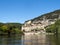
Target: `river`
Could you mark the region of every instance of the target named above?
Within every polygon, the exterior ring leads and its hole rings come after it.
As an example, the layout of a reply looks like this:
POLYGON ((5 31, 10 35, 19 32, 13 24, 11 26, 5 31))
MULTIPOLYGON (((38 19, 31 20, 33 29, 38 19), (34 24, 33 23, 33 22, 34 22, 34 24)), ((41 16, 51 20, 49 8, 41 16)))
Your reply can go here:
POLYGON ((49 35, 43 34, 39 34, 37 35, 23 35, 19 36, 21 35, 8 36, 0 36, 0 45, 60 45, 60 35, 56 36, 57 35, 49 35))

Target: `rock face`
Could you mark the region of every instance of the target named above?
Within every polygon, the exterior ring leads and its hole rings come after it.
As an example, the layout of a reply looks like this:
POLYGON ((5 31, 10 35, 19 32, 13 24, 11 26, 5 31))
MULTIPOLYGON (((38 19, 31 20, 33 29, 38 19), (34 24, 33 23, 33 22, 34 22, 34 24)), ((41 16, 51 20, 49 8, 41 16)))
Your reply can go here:
POLYGON ((22 31, 27 31, 25 32, 32 31, 36 31, 45 30, 45 27, 49 25, 54 24, 56 20, 60 19, 60 10, 56 10, 56 11, 51 12, 40 16, 28 21, 26 21, 22 27, 22 31))

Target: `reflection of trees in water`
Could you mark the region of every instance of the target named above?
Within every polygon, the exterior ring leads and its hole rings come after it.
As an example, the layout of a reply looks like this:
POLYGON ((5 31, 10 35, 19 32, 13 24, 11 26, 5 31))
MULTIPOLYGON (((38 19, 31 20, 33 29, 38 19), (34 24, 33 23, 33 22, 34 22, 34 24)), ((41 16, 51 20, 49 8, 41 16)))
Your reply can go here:
POLYGON ((60 45, 60 35, 47 35, 47 41, 50 43, 47 45, 60 45))
POLYGON ((11 37, 5 36, 0 36, 0 45, 16 45, 21 44, 21 36, 9 36, 11 37))
POLYGON ((59 34, 56 36, 55 37, 56 40, 55 41, 56 45, 58 45, 56 44, 60 45, 60 34, 59 34))

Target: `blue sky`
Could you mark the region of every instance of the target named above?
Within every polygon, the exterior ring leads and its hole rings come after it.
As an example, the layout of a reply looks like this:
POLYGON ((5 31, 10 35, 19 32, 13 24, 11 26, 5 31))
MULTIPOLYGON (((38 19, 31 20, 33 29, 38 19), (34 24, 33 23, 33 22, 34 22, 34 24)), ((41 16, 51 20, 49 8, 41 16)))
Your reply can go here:
POLYGON ((32 19, 43 14, 50 12, 55 10, 60 9, 60 0, 0 0, 0 22, 5 22, 3 23, 10 22, 14 22, 23 23, 27 20, 32 19))

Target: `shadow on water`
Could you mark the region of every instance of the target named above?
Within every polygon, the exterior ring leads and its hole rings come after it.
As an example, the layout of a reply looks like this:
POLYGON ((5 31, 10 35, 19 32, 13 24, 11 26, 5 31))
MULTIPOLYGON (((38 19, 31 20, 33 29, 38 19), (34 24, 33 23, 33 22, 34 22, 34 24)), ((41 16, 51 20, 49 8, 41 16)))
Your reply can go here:
POLYGON ((55 36, 56 40, 55 41, 56 45, 58 45, 56 44, 60 45, 60 34, 59 34, 55 36))
POLYGON ((47 36, 47 41, 49 41, 49 44, 52 45, 60 45, 60 34, 56 35, 47 35, 46 38, 47 36))

